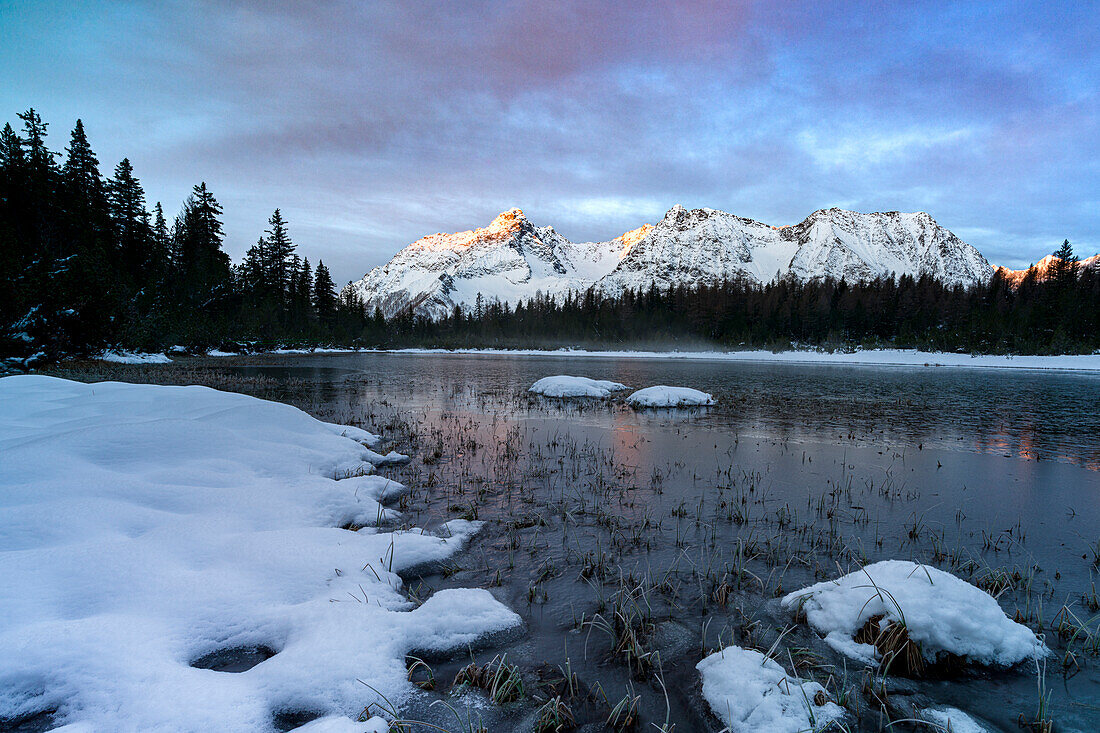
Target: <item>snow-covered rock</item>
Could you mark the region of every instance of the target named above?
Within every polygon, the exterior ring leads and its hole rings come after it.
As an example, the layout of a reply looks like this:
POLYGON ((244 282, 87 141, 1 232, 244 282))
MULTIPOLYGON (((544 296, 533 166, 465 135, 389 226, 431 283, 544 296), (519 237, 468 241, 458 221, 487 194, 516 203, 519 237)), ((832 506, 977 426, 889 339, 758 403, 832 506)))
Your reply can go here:
POLYGON ((935 568, 907 561, 889 560, 872 564, 835 580, 822 582, 788 595, 781 600, 784 607, 803 610, 810 626, 824 635, 825 641, 842 653, 862 661, 872 661, 878 656, 874 645, 857 643, 852 639, 871 618, 881 618, 880 625, 903 624, 911 640, 919 644, 925 660, 933 662, 944 653, 987 665, 1009 666, 1026 659, 1039 658, 1048 652, 1032 631, 1009 618, 992 596, 953 575, 935 568))
POLYGON ((607 380, 596 380, 588 378, 563 375, 540 378, 527 391, 548 397, 561 398, 605 398, 610 396, 613 391, 619 391, 628 389, 627 385, 607 380))
MULTIPOLYGON (((307 711, 353 719, 378 696, 356 680, 361 678, 399 707, 416 690, 406 678, 404 655, 412 649, 447 650, 464 647, 485 635, 519 629, 519 617, 480 588, 441 590, 418 608, 404 597, 399 570, 452 557, 478 529, 478 522, 451 522, 436 532, 378 530, 378 521, 395 515, 378 500, 403 486, 379 476, 361 475, 339 481, 333 478, 339 466, 357 466, 369 474, 375 437, 363 430, 326 424, 291 406, 205 388, 102 383, 83 384, 39 375, 0 378, 0 694, 0 721, 56 709, 54 725, 75 724, 89 730, 270 731, 274 711, 307 711), (260 645, 277 653, 243 673, 235 674, 190 666, 192 662, 213 653, 260 645)), ((317 729, 340 729, 339 717, 317 729)))
POLYGON ((702 679, 702 693, 713 712, 735 733, 804 733, 820 730, 844 717, 844 709, 828 699, 824 688, 818 683, 787 674, 781 665, 758 651, 734 646, 730 646, 703 659, 696 665, 702 679))
POLYGON ((572 243, 550 227, 535 227, 517 208, 500 214, 487 228, 424 237, 399 252, 388 264, 374 269, 361 280, 348 286, 370 309, 379 308, 387 317, 406 310, 437 319, 450 313, 459 305, 469 312, 480 295, 484 304, 496 300, 513 304, 533 298, 538 292, 555 298, 593 288, 607 295, 617 295, 628 289, 691 287, 739 278, 763 284, 788 274, 800 279, 831 277, 853 281, 893 275, 928 275, 950 284, 970 285, 989 279, 993 269, 979 252, 936 223, 928 214, 891 212, 864 214, 834 208, 815 212, 798 225, 777 227, 712 209, 689 210, 677 204, 655 225, 647 224, 608 242, 572 243))
POLYGON ((714 398, 708 393, 691 388, 658 385, 641 389, 633 393, 627 398, 627 402, 637 407, 649 407, 653 408, 670 407, 703 406, 714 405, 714 398))

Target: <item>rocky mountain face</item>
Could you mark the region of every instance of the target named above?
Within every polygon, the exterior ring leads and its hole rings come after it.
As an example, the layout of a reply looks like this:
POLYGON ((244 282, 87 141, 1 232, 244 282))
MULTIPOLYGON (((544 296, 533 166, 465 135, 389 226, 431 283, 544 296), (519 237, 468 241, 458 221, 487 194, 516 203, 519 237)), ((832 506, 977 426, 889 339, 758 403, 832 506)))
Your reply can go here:
POLYGON ((818 210, 797 225, 777 227, 712 209, 688 210, 677 204, 655 225, 645 225, 608 242, 572 243, 549 226, 536 228, 517 208, 500 214, 488 227, 465 232, 429 235, 404 248, 390 262, 348 286, 372 309, 378 307, 388 317, 407 310, 433 318, 443 317, 460 304, 465 310, 476 307, 479 293, 484 303, 496 299, 514 304, 539 294, 557 296, 593 288, 612 296, 625 290, 713 284, 735 277, 763 283, 788 275, 801 279, 832 277, 860 281, 891 275, 929 275, 949 284, 971 285, 988 279, 994 270, 979 252, 936 223, 928 214, 891 212, 864 214, 838 209, 818 210))
MULTIPOLYGON (((1014 290, 1020 285, 1031 269, 1035 270, 1037 279, 1041 281, 1046 279, 1056 257, 1052 254, 1041 259, 1030 268, 1015 270, 1000 266, 994 267, 1014 290)), ((1100 271, 1100 254, 1080 260, 1079 265, 1080 270, 1093 269, 1100 271)))

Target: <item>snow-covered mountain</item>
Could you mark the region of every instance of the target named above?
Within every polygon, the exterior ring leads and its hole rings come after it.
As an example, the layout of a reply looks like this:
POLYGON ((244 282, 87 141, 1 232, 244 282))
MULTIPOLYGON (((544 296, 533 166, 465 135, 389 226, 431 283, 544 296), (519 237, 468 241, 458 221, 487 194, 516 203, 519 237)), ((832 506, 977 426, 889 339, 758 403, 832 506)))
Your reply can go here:
POLYGON ((693 286, 741 277, 763 283, 788 274, 803 279, 827 277, 863 280, 893 274, 930 275, 949 284, 970 285, 988 279, 994 270, 977 250, 937 224, 928 214, 891 212, 864 214, 838 209, 818 210, 796 226, 775 227, 713 209, 688 210, 677 204, 655 225, 645 225, 608 242, 572 243, 550 227, 535 227, 518 208, 502 213, 486 228, 452 234, 431 234, 406 247, 388 263, 348 286, 371 308, 379 307, 388 317, 406 310, 436 318, 451 312, 456 305, 473 308, 479 293, 486 302, 496 299, 514 304, 540 293, 555 296, 593 288, 611 296, 629 288, 693 286))

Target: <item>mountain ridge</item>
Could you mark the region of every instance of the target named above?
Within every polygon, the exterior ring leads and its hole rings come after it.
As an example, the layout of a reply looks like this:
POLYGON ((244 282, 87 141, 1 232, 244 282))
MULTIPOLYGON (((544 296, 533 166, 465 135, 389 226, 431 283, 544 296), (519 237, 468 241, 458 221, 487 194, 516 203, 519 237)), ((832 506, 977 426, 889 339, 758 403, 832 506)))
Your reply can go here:
POLYGON ((929 275, 951 285, 972 285, 990 278, 994 269, 980 252, 938 224, 928 213, 876 212, 866 214, 835 208, 817 210, 795 225, 775 226, 715 209, 687 209, 677 203, 655 224, 646 224, 609 241, 573 243, 550 226, 534 226, 517 207, 501 213, 486 227, 451 234, 439 233, 420 238, 400 251, 388 262, 347 286, 372 310, 378 308, 388 317, 407 311, 433 318, 446 317, 456 306, 475 307, 479 293, 484 303, 495 299, 513 304, 539 294, 557 297, 594 288, 604 295, 618 295, 626 289, 693 287, 741 277, 764 284, 787 274, 801 280, 830 277, 862 281, 889 275, 929 275))

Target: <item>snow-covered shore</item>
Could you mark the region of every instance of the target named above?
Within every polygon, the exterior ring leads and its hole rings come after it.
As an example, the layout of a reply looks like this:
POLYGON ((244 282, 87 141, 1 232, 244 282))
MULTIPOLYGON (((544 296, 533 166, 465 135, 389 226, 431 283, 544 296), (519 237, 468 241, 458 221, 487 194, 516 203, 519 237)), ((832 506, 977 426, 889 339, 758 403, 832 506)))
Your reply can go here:
POLYGON ((774 352, 764 350, 722 351, 602 351, 571 349, 548 350, 528 349, 411 349, 363 350, 367 352, 417 355, 424 354, 451 354, 505 356, 580 357, 603 358, 765 362, 805 364, 928 367, 946 367, 1051 370, 1100 372, 1100 354, 1043 356, 1027 355, 977 355, 894 349, 865 350, 850 352, 824 352, 805 350, 774 352))
MULTIPOLYGON (((978 355, 898 349, 859 350, 851 352, 832 352, 800 349, 776 352, 765 350, 703 351, 592 350, 565 348, 553 350, 531 349, 445 349, 429 348, 373 349, 331 348, 303 349, 282 348, 266 352, 257 352, 248 356, 375 353, 419 355, 442 354, 498 356, 548 357, 683 360, 834 365, 1016 369, 1100 372, 1100 353, 1081 355, 978 355)), ((133 364, 164 363, 170 361, 165 355, 123 352, 106 352, 99 358, 105 361, 133 364)), ((213 350, 205 355, 214 357, 235 357, 243 354, 213 350)))
POLYGON ((404 657, 411 649, 444 651, 463 647, 489 634, 515 632, 522 620, 484 589, 441 590, 418 607, 403 596, 400 570, 453 556, 477 530, 480 523, 454 520, 434 532, 381 530, 377 523, 397 515, 379 502, 401 485, 373 474, 374 466, 403 457, 372 452, 379 440, 363 429, 326 424, 291 406, 195 386, 174 387, 112 383, 85 384, 44 376, 20 375, 0 379, 0 614, 0 722, 46 714, 68 730, 265 731, 276 713, 303 711, 352 719, 382 694, 398 707, 416 691, 406 676, 404 657), (274 655, 239 674, 192 666, 199 658, 244 647, 268 649, 274 655))

